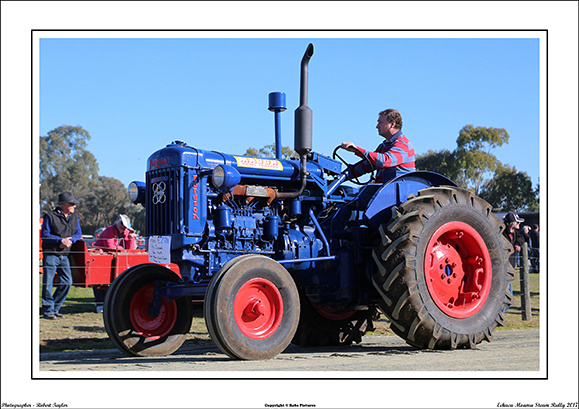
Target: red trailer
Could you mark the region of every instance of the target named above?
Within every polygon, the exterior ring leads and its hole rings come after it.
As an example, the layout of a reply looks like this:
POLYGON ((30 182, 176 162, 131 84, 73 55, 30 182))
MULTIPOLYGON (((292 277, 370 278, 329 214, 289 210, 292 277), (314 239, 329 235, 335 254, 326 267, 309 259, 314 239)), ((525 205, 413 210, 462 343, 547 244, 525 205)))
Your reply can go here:
MULTIPOLYGON (((72 261, 71 266, 73 278, 73 285, 79 287, 98 287, 110 285, 122 272, 133 266, 140 264, 149 263, 148 252, 142 249, 128 250, 107 250, 95 248, 88 248, 86 244, 83 240, 78 240, 71 248, 72 261)), ((176 264, 164 265, 180 276, 179 269, 176 264)))

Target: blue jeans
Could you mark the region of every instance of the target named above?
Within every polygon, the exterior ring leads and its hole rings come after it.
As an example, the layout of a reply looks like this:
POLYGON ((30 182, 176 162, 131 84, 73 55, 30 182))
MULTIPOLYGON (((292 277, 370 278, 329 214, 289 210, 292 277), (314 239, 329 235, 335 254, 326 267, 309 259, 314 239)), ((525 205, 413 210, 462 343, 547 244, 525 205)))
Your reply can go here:
POLYGON ((95 299, 95 306, 103 306, 106 293, 107 290, 101 288, 93 287, 93 292, 95 299))
POLYGON ((64 302, 68 294, 72 284, 72 274, 69 259, 67 255, 63 255, 45 254, 43 258, 43 277, 42 300, 42 311, 43 315, 53 314, 58 313, 64 302), (56 289, 52 295, 54 277, 57 270, 59 282, 55 284, 56 289))

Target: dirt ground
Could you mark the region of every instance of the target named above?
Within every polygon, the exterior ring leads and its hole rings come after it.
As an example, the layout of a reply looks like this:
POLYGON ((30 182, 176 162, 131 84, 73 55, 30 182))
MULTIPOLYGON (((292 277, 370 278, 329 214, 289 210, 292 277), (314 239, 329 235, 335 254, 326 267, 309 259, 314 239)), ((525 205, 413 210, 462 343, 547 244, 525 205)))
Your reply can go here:
POLYGON ((116 373, 109 377, 123 376, 120 371, 148 371, 152 373, 159 371, 186 371, 176 375, 188 378, 219 376, 218 372, 253 371, 280 371, 279 377, 309 376, 336 377, 347 377, 349 372, 382 372, 371 376, 396 377, 404 376, 399 371, 489 371, 488 377, 499 371, 539 371, 540 355, 540 333, 538 328, 495 331, 493 343, 482 342, 475 350, 436 351, 415 349, 395 335, 377 335, 364 337, 362 343, 346 347, 305 348, 291 345, 282 353, 273 359, 262 361, 235 361, 224 354, 210 340, 187 344, 170 356, 149 358, 145 357, 128 357, 116 349, 108 349, 84 351, 41 353, 38 377, 51 376, 50 372, 102 371, 116 373), (216 375, 207 372, 216 371, 216 375))

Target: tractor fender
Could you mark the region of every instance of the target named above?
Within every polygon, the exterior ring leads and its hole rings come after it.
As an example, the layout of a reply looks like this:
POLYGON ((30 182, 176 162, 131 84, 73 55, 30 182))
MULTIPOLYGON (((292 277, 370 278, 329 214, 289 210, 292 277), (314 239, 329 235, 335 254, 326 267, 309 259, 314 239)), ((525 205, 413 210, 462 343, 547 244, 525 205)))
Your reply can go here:
POLYGON ((417 194, 418 191, 429 187, 448 186, 458 186, 453 181, 437 173, 428 171, 416 171, 398 176, 390 180, 377 190, 370 200, 364 214, 365 219, 369 221, 373 226, 377 228, 383 223, 387 222, 392 216, 392 207, 399 205, 407 200, 411 194, 417 194))

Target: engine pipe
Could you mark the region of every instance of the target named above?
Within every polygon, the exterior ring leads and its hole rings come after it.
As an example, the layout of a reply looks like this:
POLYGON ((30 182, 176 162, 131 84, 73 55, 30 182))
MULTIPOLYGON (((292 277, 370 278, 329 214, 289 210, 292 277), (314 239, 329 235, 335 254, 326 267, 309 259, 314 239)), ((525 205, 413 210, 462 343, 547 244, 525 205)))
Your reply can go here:
POLYGON ((301 62, 300 96, 300 105, 295 112, 295 135, 294 142, 295 150, 300 156, 308 154, 312 149, 312 120, 313 116, 312 111, 308 106, 308 67, 310 59, 313 55, 314 49, 313 44, 309 44, 301 62))
POLYGON ((274 112, 275 130, 275 147, 276 159, 282 159, 281 131, 281 112, 285 111, 286 97, 285 93, 281 92, 273 92, 269 94, 269 110, 274 112))
POLYGON ((329 196, 338 188, 345 182, 347 175, 347 170, 343 172, 330 184, 330 185, 327 190, 326 195, 329 196))
POLYGON ((326 249, 327 256, 330 256, 330 247, 326 237, 318 222, 317 218, 316 218, 312 209, 310 207, 309 213, 310 219, 316 228, 324 244, 324 248, 326 249))
POLYGON ((308 67, 310 59, 313 55, 314 49, 313 44, 310 43, 307 48, 302 59, 301 64, 300 93, 300 105, 295 112, 295 123, 294 146, 295 151, 300 155, 300 170, 301 186, 297 191, 291 192, 278 192, 278 198, 283 199, 290 199, 298 197, 302 194, 306 187, 307 169, 307 156, 312 149, 312 110, 307 106, 308 96, 308 67))
POLYGON ((328 261, 335 260, 337 256, 325 256, 321 257, 310 258, 296 259, 276 260, 276 262, 283 265, 284 264, 296 264, 306 262, 328 261))
POLYGON ((287 199, 291 199, 299 197, 304 191, 306 186, 307 176, 308 175, 307 170, 307 155, 300 155, 300 172, 301 184, 300 188, 296 191, 286 192, 277 192, 277 198, 282 200, 287 199))

